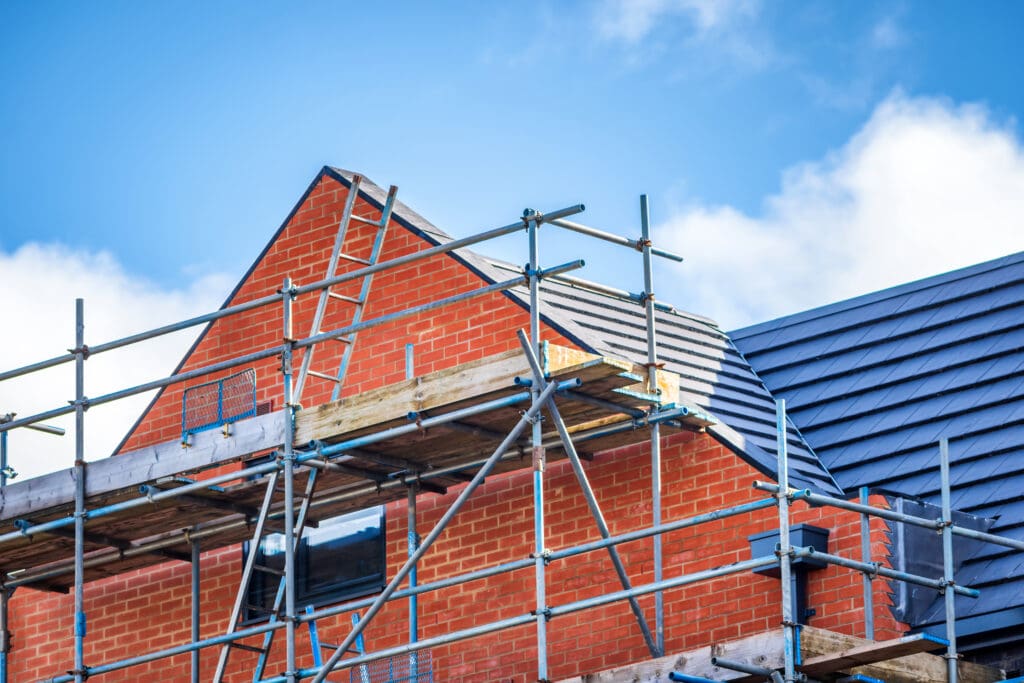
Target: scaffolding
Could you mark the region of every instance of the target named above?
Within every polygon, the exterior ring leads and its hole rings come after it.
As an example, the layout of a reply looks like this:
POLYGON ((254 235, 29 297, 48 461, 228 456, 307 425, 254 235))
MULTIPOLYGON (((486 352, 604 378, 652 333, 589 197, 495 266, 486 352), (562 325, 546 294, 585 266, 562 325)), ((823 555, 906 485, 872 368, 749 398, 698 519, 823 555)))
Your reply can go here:
MULTIPOLYGON (((199 681, 199 650, 221 648, 215 681, 221 681, 229 653, 245 638, 264 637, 253 680, 262 683, 322 682, 331 673, 347 668, 356 681, 384 660, 403 661, 405 681, 421 681, 431 648, 524 625, 536 628, 537 681, 549 681, 547 622, 557 617, 618 602, 628 602, 651 658, 665 657, 664 591, 769 566, 781 568, 782 665, 771 668, 714 656, 709 663, 727 679, 790 681, 823 678, 856 665, 944 647, 948 681, 959 679, 953 595, 977 596, 977 591, 954 582, 953 535, 959 535, 1024 551, 1024 543, 954 525, 950 505, 947 442, 941 444, 942 519, 926 519, 867 504, 866 490, 859 503, 789 487, 785 404, 777 402, 778 484, 757 482, 764 499, 668 521, 662 520, 661 429, 700 431, 714 419, 677 403, 678 377, 659 368, 654 311, 670 309, 654 297, 652 256, 682 259, 651 244, 647 199, 641 198, 641 237, 631 240, 567 220, 584 209, 582 204, 547 213, 528 210, 514 223, 382 262, 378 245, 359 269, 336 274, 349 221, 377 224, 382 240, 396 193, 392 187, 379 220, 353 214, 360 178, 355 176, 326 278, 302 286, 285 277, 279 292, 107 343, 86 345, 83 300, 76 300, 75 347, 67 354, 1 373, 0 382, 62 364, 75 363, 75 397, 71 404, 22 418, 9 414, 0 423, 5 468, 8 431, 18 428, 40 428, 45 421, 70 413, 75 415, 75 462, 70 485, 49 487, 23 502, 16 529, 0 533, 0 561, 9 567, 0 590, 0 683, 7 680, 7 609, 12 591, 21 586, 69 585, 74 594, 74 669, 47 679, 49 683, 69 683, 190 652, 193 681, 199 681), (341 339, 348 346, 335 381, 337 398, 356 333, 441 307, 521 286, 529 288, 529 330, 517 332, 522 351, 476 365, 472 390, 447 404, 400 419, 387 418, 310 439, 296 399, 307 379, 314 346, 341 339), (111 478, 104 490, 92 489, 86 471, 103 471, 103 460, 86 465, 83 435, 87 408, 275 357, 281 358, 282 410, 225 423, 222 417, 182 431, 189 449, 175 442, 150 449, 177 457, 152 458, 111 478), (802 661, 789 577, 793 560, 808 557, 864 574, 865 638, 873 642, 871 578, 879 576, 929 587, 945 595, 948 638, 906 637, 802 661), (354 508, 383 495, 408 500, 408 557, 377 596, 301 612, 296 603, 295 562, 298 540, 311 510, 325 516, 354 508), (124 571, 171 557, 192 562, 191 642, 91 666, 85 660, 86 618, 82 587, 105 567, 124 571), (91 399, 86 395, 84 368, 90 356, 268 306, 281 307, 281 344, 91 399), (429 550, 489 474, 520 468, 525 443, 532 469, 534 549, 531 556, 419 584, 415 572, 429 550), (372 275, 502 236, 526 231, 530 258, 519 276, 368 321, 360 317, 372 275), (647 359, 641 366, 572 355, 558 365, 541 337, 541 281, 550 278, 637 302, 646 317, 647 359), (284 532, 284 568, 271 619, 249 626, 238 620, 255 553, 250 551, 235 606, 224 633, 203 639, 199 633, 201 551, 248 541, 256 544, 271 528, 284 532), (780 541, 774 552, 723 566, 664 578, 661 539, 667 533, 773 507, 777 512, 780 541), (603 448, 646 440, 651 444, 652 525, 613 536, 580 460, 577 443, 591 442, 603 448), (425 638, 419 634, 417 596, 510 572, 533 569, 534 604, 517 616, 425 638), (544 225, 557 226, 642 253, 643 291, 635 294, 590 284, 563 275, 584 265, 580 260, 545 269, 540 266, 538 231, 544 225), (601 539, 556 550, 547 548, 544 504, 546 459, 556 448, 567 458, 601 539), (870 516, 941 531, 944 566, 943 577, 925 577, 894 570, 870 558, 870 516), (789 507, 797 500, 862 514, 862 556, 858 561, 790 543, 789 507), (546 596, 547 565, 594 551, 607 553, 622 589, 556 606, 546 596), (485 459, 457 446, 428 462, 400 458, 387 445, 443 424, 501 440, 485 459), (401 645, 369 652, 362 645, 362 634, 386 603, 408 600, 409 638, 401 645), (434 527, 421 539, 416 528, 416 496, 447 482, 465 485, 434 527), (325 331, 319 329, 334 286, 361 281, 357 312, 346 326, 325 331), (634 586, 617 551, 619 544, 651 538, 654 561, 654 582, 634 586), (320 661, 316 622, 357 610, 363 614, 325 660, 320 661), (315 321, 308 337, 293 336, 292 313, 295 299, 308 293, 320 297, 315 321), (190 512, 186 529, 163 527, 147 512, 170 500, 184 501, 190 512), (192 481, 180 479, 183 472, 231 464, 272 448, 270 461, 192 481), (276 632, 284 632, 286 671, 265 677, 263 667, 276 632), (309 626, 316 666, 299 668, 295 642, 301 626, 309 626), (233 438, 231 450, 208 448, 210 424, 220 421, 233 438), (492 376, 490 365, 513 363, 522 374, 492 376), (654 595, 653 629, 637 600, 654 595), (347 482, 319 494, 317 481, 347 482), (540 419, 543 410, 555 432, 545 432, 540 419), (292 363, 300 350, 304 355, 297 377, 292 363), (509 406, 522 410, 516 419, 507 418, 509 406), (365 449, 376 446, 371 467, 365 449), (295 490, 304 475, 305 493, 295 490), (273 501, 281 484, 282 500, 273 501)), ((670 680, 711 681, 711 676, 672 670, 670 680)), ((5 520, 19 510, 5 498, 5 520)))

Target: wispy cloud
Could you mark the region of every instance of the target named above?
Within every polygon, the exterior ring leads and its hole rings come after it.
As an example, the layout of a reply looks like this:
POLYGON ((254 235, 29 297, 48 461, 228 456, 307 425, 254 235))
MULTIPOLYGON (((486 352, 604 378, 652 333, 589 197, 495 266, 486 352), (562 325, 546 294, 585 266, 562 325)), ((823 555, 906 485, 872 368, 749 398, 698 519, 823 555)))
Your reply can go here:
MULTIPOLYGON (((85 299, 85 343, 93 345, 218 308, 229 288, 229 280, 216 274, 195 278, 181 289, 167 290, 126 272, 110 254, 71 250, 61 245, 29 243, 10 253, 0 251, 0 271, 5 275, 0 286, 0 314, 9 332, 0 336, 0 366, 6 370, 58 355, 75 345, 75 297, 85 299)), ((85 363, 86 395, 94 397, 170 374, 197 333, 199 328, 92 357, 85 363)), ((74 377, 70 364, 0 383, 0 413, 15 412, 21 417, 59 407, 74 398, 74 377)), ((62 417, 47 422, 69 430, 63 438, 22 429, 9 433, 10 461, 21 479, 73 465, 74 457, 73 419, 62 417)), ((89 409, 86 420, 86 459, 108 457, 149 401, 150 395, 144 395, 89 409)))
POLYGON ((777 60, 777 53, 770 37, 758 22, 761 4, 758 0, 606 0, 596 8, 593 19, 597 34, 602 40, 621 44, 628 63, 639 64, 681 50, 697 50, 703 70, 712 69, 721 63, 758 71, 777 60))
POLYGON ((909 97, 896 92, 879 104, 865 125, 844 146, 820 160, 795 166, 783 174, 781 191, 765 200, 761 215, 748 215, 729 206, 694 205, 680 210, 656 230, 659 239, 689 257, 676 274, 679 291, 690 295, 673 303, 717 318, 726 328, 737 327, 975 263, 1024 249, 1024 148, 1013 129, 996 122, 982 105, 957 105, 942 99, 909 97))
POLYGON ((681 21, 686 22, 691 31, 699 35, 722 30, 732 25, 739 19, 755 15, 758 10, 758 3, 751 0, 607 0, 599 6, 596 18, 597 26, 601 35, 609 39, 616 39, 635 44, 647 37, 662 23, 681 21))

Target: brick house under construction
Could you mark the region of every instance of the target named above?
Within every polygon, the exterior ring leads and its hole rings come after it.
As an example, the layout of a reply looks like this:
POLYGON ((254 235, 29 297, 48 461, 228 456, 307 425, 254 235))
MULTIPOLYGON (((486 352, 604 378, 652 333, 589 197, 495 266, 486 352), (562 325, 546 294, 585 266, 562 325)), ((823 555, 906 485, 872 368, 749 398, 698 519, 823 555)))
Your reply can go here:
MULTIPOLYGON (((951 655, 955 677, 982 682, 1019 674, 1024 662, 1024 485, 1020 317, 1024 292, 1024 254, 726 334, 712 321, 639 296, 589 284, 532 261, 525 270, 472 253, 379 187, 349 172, 324 167, 226 301, 177 368, 111 458, 5 487, 0 512, 0 567, 4 572, 3 675, 10 681, 263 680, 441 681, 624 680, 762 680, 801 672, 814 680, 947 680, 951 655), (948 440, 949 474, 940 485, 941 439, 948 440), (789 420, 777 425, 779 397, 789 401, 789 420), (303 538, 289 550, 288 533, 299 527, 303 538), (779 471, 778 441, 785 444, 784 475, 779 471), (946 602, 958 618, 947 632, 946 602), (952 487, 951 512, 939 504, 952 487), (787 481, 792 495, 772 496, 787 481), (876 507, 876 517, 849 501, 876 507)), ((513 231, 579 227, 555 216, 527 214, 513 231)), ((81 342, 68 359, 86 361, 81 342)), ((650 259, 650 243, 632 241, 650 259)))

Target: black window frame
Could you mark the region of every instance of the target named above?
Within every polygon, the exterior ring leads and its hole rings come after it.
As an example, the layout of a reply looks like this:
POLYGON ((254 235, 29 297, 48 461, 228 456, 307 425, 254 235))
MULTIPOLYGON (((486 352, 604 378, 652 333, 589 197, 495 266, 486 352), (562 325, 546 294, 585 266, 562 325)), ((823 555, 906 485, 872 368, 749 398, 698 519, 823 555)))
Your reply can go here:
MULTIPOLYGON (((300 611, 309 605, 320 607, 380 592, 386 584, 387 558, 387 539, 385 505, 381 505, 354 511, 322 520, 318 528, 306 527, 296 552, 296 606, 300 611), (362 576, 340 582, 335 580, 327 586, 309 587, 309 581, 316 576, 311 572, 312 557, 308 539, 350 519, 376 512, 376 534, 363 543, 374 543, 378 572, 364 572, 362 576)), ((281 576, 254 569, 247 588, 243 623, 250 624, 268 620, 281 576), (265 611, 253 607, 266 607, 265 611)), ((283 567, 283 533, 266 534, 260 544, 261 550, 256 558, 256 564, 276 568, 283 567), (268 561, 263 549, 268 541, 280 543, 279 561, 268 561)), ((341 553, 335 561, 317 557, 317 566, 344 566, 346 560, 351 561, 351 556, 346 557, 346 547, 340 547, 327 552, 341 553)), ((244 566, 252 542, 246 541, 242 547, 242 561, 244 566)), ((350 533, 328 539, 327 543, 336 542, 354 535, 350 533)))

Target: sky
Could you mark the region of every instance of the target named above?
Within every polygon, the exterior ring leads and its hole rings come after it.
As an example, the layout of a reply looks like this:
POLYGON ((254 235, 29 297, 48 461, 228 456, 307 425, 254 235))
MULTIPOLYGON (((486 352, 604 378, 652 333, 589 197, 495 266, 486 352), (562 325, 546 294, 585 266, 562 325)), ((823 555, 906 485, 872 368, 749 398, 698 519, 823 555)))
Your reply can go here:
MULTIPOLYGON (((528 207, 544 211, 584 202, 581 222, 632 237, 639 235, 639 194, 649 195, 655 242, 685 255, 684 264, 657 263, 657 297, 733 329, 1024 249, 1024 139, 1021 131, 1024 4, 1009 2, 766 2, 731 0, 600 0, 593 2, 304 3, 242 2, 192 3, 0 2, 0 313, 8 333, 0 336, 3 370, 59 354, 74 344, 74 298, 86 299, 86 341, 94 344, 218 307, 324 164, 360 171, 380 185, 396 184, 401 200, 456 237, 511 223, 528 207)), ((192 339, 186 333, 87 364, 87 393, 93 396, 169 373, 192 339)), ((589 264, 581 276, 633 291, 641 287, 639 258, 548 227, 542 231, 542 262, 549 266, 583 256, 589 264)), ((0 411, 26 415, 63 404, 74 395, 67 369, 0 384, 0 411)), ((73 438, 16 431, 10 437, 12 463, 23 478, 73 463, 73 438)), ((148 401, 143 397, 88 412, 87 458, 106 457, 148 401)), ((521 264, 527 251, 522 240, 504 240, 483 251, 521 264)))

